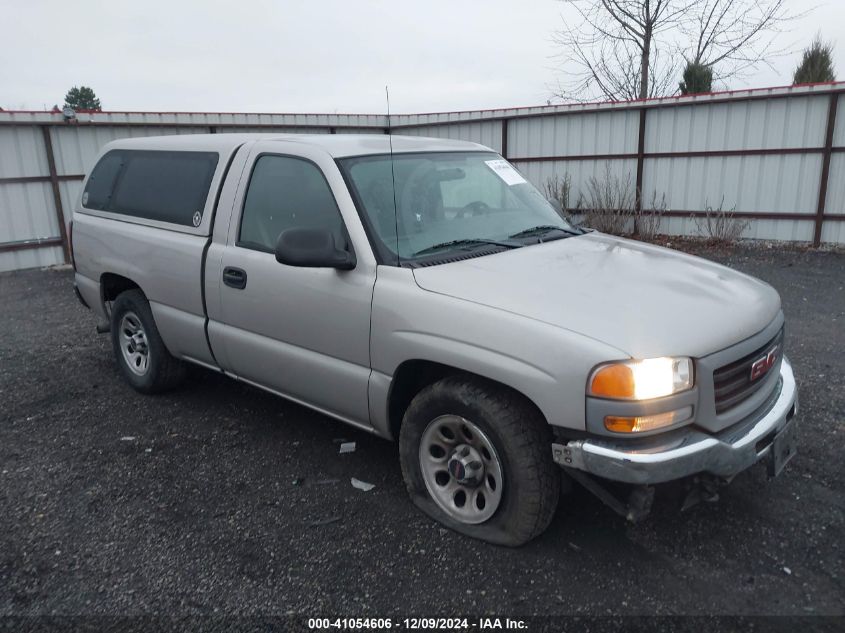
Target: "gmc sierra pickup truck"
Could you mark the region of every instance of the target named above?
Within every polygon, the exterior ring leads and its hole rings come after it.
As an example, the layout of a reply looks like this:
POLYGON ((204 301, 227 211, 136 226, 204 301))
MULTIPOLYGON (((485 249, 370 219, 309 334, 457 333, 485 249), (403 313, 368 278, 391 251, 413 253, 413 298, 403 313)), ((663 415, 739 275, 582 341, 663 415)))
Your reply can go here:
POLYGON ((562 480, 577 479, 631 519, 646 512, 653 484, 680 479, 726 480, 761 460, 777 475, 795 452, 796 385, 784 351, 784 320, 778 293, 765 283, 714 263, 659 247, 577 228, 494 150, 468 142, 383 135, 278 135, 216 134, 119 140, 106 145, 83 185, 71 228, 76 293, 97 317, 99 331, 110 331, 116 360, 127 383, 144 394, 175 388, 190 362, 285 397, 379 436, 397 440, 403 476, 411 498, 425 513, 459 532, 498 544, 519 545, 543 532, 556 510, 562 480), (630 498, 621 498, 606 481, 629 483, 630 498))

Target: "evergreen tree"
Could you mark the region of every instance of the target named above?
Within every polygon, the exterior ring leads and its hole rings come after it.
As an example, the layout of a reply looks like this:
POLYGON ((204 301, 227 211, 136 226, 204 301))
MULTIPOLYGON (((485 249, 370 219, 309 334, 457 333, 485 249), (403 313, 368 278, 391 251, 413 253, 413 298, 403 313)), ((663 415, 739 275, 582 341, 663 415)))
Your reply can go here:
POLYGON ((810 46, 803 51, 802 59, 794 73, 793 84, 799 84, 829 82, 835 81, 833 62, 833 45, 822 41, 821 36, 817 35, 810 46))
POLYGON ((78 87, 74 86, 66 93, 64 106, 69 107, 76 111, 87 110, 98 111, 102 110, 100 101, 96 96, 94 92, 90 87, 84 86, 78 87))
POLYGON ((690 94, 698 94, 711 92, 712 88, 713 72, 711 68, 701 63, 688 62, 683 73, 683 79, 679 85, 681 93, 685 95, 690 94))

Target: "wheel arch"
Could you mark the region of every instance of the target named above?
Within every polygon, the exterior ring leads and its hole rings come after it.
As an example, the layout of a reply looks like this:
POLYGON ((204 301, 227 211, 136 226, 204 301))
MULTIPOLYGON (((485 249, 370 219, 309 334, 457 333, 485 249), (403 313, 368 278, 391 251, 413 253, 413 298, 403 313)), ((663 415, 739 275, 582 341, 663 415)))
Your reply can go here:
POLYGON ((548 423, 548 419, 537 404, 523 392, 503 382, 481 374, 451 365, 423 359, 411 359, 403 362, 396 368, 390 383, 387 406, 388 426, 392 439, 398 438, 404 414, 414 397, 425 388, 444 378, 457 375, 476 378, 500 389, 504 389, 520 398, 537 411, 538 415, 548 423))
POLYGON ((123 292, 135 289, 139 290, 147 297, 142 288, 133 280, 125 276, 109 272, 105 272, 100 277, 100 292, 101 300, 104 305, 109 301, 113 301, 123 292))

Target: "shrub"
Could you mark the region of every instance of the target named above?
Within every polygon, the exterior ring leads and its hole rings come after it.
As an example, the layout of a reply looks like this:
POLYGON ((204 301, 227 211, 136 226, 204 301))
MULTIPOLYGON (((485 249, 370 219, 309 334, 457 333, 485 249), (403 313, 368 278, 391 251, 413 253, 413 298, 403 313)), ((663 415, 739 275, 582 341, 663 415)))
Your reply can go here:
POLYGON ((575 215, 581 217, 569 218, 578 225, 585 225, 602 232, 619 235, 627 235, 634 234, 646 240, 653 240, 659 233, 667 206, 665 194, 659 195, 654 191, 650 202, 639 211, 636 210, 636 196, 630 173, 623 178, 613 174, 609 163, 605 163, 603 175, 590 177, 585 186, 586 195, 579 195, 577 202, 572 206, 571 201, 572 195, 571 178, 568 173, 562 176, 554 175, 546 180, 543 186, 546 198, 558 200, 567 216, 575 215))
POLYGON ((584 213, 585 217, 584 224, 599 231, 619 235, 630 234, 634 228, 634 213, 636 198, 630 175, 623 179, 611 173, 610 164, 606 163, 603 177, 599 178, 593 176, 587 181, 585 207, 584 213))
POLYGON ((582 199, 580 195, 577 201, 573 206, 571 198, 572 196, 571 179, 570 173, 566 173, 562 176, 555 174, 547 179, 543 185, 544 193, 549 200, 557 200, 560 204, 563 211, 568 214, 570 211, 579 209, 582 205, 582 199))
POLYGON ((739 240, 743 232, 750 224, 747 220, 738 218, 734 216, 735 206, 729 210, 723 210, 724 199, 715 209, 705 202, 705 216, 693 216, 699 234, 712 244, 731 244, 739 240))
POLYGON ((659 233, 661 227, 664 214, 667 209, 665 194, 658 197, 656 190, 653 194, 649 205, 643 205, 642 209, 636 213, 635 220, 635 234, 645 240, 654 240, 659 233))

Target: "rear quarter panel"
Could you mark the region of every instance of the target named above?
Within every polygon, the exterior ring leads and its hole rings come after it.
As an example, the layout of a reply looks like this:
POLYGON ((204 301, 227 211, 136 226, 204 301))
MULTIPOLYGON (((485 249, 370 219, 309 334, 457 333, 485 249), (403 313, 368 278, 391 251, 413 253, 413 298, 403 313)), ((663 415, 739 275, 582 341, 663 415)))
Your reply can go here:
POLYGON ((138 285, 149 300, 157 326, 169 351, 176 356, 189 358, 207 363, 213 362, 204 334, 204 318, 201 288, 201 266, 206 237, 80 213, 75 213, 73 236, 77 283, 87 303, 104 319, 105 313, 100 292, 100 281, 104 273, 112 273, 126 277, 138 285))
MULTIPOLYGON (((211 180, 200 224, 196 226, 185 226, 132 217, 109 211, 100 211, 83 208, 80 202, 91 172, 86 177, 75 204, 73 220, 73 248, 76 267, 76 282, 84 299, 101 319, 107 318, 100 287, 102 275, 111 273, 126 277, 139 286, 149 300, 156 323, 165 344, 173 355, 209 365, 216 365, 205 335, 205 317, 202 282, 203 254, 215 221, 217 194, 230 162, 241 146, 248 143, 248 139, 231 139, 224 135, 193 135, 189 138, 177 136, 155 137, 118 140, 103 146, 96 162, 111 149, 189 151, 211 151, 219 154, 216 170, 211 180)), ((228 214, 224 213, 221 222, 228 223, 228 214)))

